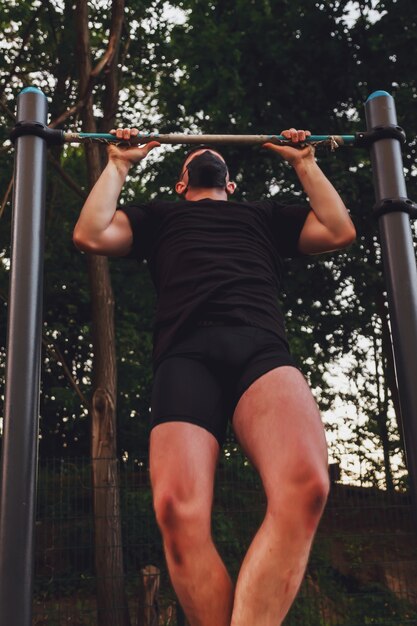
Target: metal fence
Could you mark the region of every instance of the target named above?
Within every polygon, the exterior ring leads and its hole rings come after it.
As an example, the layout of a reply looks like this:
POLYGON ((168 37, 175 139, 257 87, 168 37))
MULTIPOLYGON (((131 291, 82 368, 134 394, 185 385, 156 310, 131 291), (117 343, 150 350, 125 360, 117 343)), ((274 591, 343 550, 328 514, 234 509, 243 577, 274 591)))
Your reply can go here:
MULTIPOLYGON (((285 622, 286 626, 361 626, 365 624, 398 625, 417 624, 417 542, 410 500, 407 494, 348 485, 333 480, 330 498, 318 532, 303 585, 295 603, 285 622)), ((42 461, 39 474, 38 508, 37 512, 34 611, 34 625, 39 626, 94 626, 98 624, 95 592, 97 579, 94 569, 94 551, 91 470, 91 461, 87 459, 51 459, 42 461)), ((136 460, 120 465, 120 494, 123 535, 124 581, 132 626, 138 624, 139 596, 143 581, 143 569, 150 564, 160 569, 159 610, 159 625, 181 624, 181 614, 177 614, 177 604, 166 570, 160 536, 153 513, 148 471, 145 461, 136 460)), ((257 476, 236 447, 221 459, 216 486, 213 519, 213 533, 219 549, 232 575, 236 577, 240 562, 263 516, 264 498, 257 476)))

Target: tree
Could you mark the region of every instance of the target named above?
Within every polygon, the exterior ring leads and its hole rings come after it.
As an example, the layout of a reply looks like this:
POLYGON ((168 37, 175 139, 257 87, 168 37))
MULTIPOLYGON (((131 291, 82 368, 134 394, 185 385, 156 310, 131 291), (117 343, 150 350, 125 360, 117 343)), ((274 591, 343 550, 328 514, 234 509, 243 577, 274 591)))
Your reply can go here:
MULTIPOLYGON (((181 23, 170 23, 163 0, 129 1, 121 21, 122 3, 78 2, 77 14, 69 0, 21 2, 3 2, 0 20, 3 35, 0 92, 0 159, 1 215, 0 242, 0 374, 4 373, 12 163, 12 149, 7 143, 8 127, 13 126, 15 99, 21 88, 34 83, 48 94, 52 126, 107 130, 115 123, 147 130, 226 132, 278 132, 290 123, 319 132, 351 132, 364 129, 363 101, 375 89, 392 90, 392 82, 399 84, 396 94, 399 121, 409 134, 416 125, 416 60, 410 52, 416 45, 417 8, 413 0, 310 3, 281 0, 236 0, 184 0, 174 5, 184 14, 181 23), (119 22, 110 20, 110 4, 119 22), (84 43, 77 54, 77 38, 84 43)), ((95 416, 104 417, 111 469, 115 474, 115 459, 138 458, 146 451, 151 380, 152 320, 155 298, 145 266, 129 261, 88 260, 93 293, 85 270, 86 258, 74 249, 70 235, 81 205, 103 164, 104 154, 90 147, 86 168, 83 147, 49 149, 43 367, 41 407, 41 456, 88 455, 90 445, 91 394, 95 416), (118 383, 116 387, 114 344, 117 349, 118 383), (90 302, 95 306, 92 324, 90 302)), ((318 153, 320 162, 350 207, 358 232, 358 241, 348 252, 295 261, 289 270, 283 300, 292 347, 324 411, 331 410, 339 399, 356 406, 361 423, 351 425, 352 443, 336 440, 331 449, 335 458, 359 450, 365 470, 362 479, 389 488, 403 486, 402 442, 395 375, 388 336, 389 317, 386 309, 377 226, 370 213, 374 201, 368 152, 362 150, 340 150, 335 154, 318 153), (351 388, 341 392, 328 380, 344 355, 350 359, 346 368, 351 388), (393 453, 400 457, 399 469, 394 466, 393 453)), ((285 165, 256 149, 224 150, 243 199, 270 193, 293 199, 299 185, 285 165)), ((130 178, 121 201, 145 200, 157 194, 170 198, 183 150, 164 150, 162 159, 149 158, 130 178)), ((416 143, 410 136, 405 148, 405 164, 410 198, 417 198, 416 143)), ((124 599, 114 623, 128 621, 124 599)), ((117 511, 117 493, 110 489, 112 511, 117 511)), ((102 587, 99 604, 104 608, 106 590, 102 587)), ((120 572, 120 554, 113 557, 120 572)), ((121 584, 116 593, 124 598, 121 584)))
MULTIPOLYGON (((76 54, 76 19, 71 2, 27 2, 3 3, 1 21, 5 44, 1 68, 1 138, 5 140, 13 119, 14 102, 20 89, 31 82, 43 88, 49 97, 52 125, 78 128, 88 106, 94 101, 94 121, 102 131, 109 128, 116 110, 119 123, 152 130, 156 124, 161 131, 190 130, 234 132, 278 132, 290 123, 320 132, 351 132, 364 129, 363 101, 374 88, 391 90, 393 81, 399 85, 396 95, 400 123, 407 129, 415 128, 415 59, 407 53, 415 46, 417 10, 411 0, 342 3, 338 2, 289 4, 286 0, 239 1, 232 6, 224 0, 184 0, 175 6, 184 13, 181 24, 169 23, 164 1, 129 2, 120 35, 118 89, 107 62, 118 55, 109 43, 109 6, 90 4, 90 44, 93 77, 79 88, 81 60, 86 74, 86 57, 76 54)), ((323 257, 296 261, 289 273, 283 300, 292 347, 324 410, 331 409, 340 393, 325 380, 343 354, 353 356, 352 376, 364 367, 357 347, 364 338, 370 346, 376 337, 374 372, 385 371, 380 406, 370 397, 362 439, 377 421, 387 449, 402 447, 401 434, 397 443, 393 416, 400 422, 396 384, 387 331, 389 323, 384 294, 377 226, 370 214, 374 201, 368 152, 362 150, 340 150, 335 154, 318 153, 321 165, 340 190, 352 212, 358 231, 358 243, 347 252, 323 257)), ((89 391, 99 378, 92 363, 101 348, 91 333, 90 292, 84 257, 72 248, 71 230, 93 177, 84 166, 82 148, 49 149, 44 345, 40 455, 88 454, 89 447, 89 391)), ((114 291, 115 341, 118 351, 118 391, 111 387, 117 412, 118 458, 136 457, 146 451, 151 378, 150 359, 154 297, 145 264, 137 268, 133 261, 111 262, 109 268, 114 291)), ((239 184, 240 197, 247 198, 270 192, 293 198, 298 186, 289 169, 270 155, 254 149, 229 150, 224 153, 239 184)), ((150 159, 131 177, 121 201, 146 199, 157 194, 170 197, 183 151, 165 149, 163 160, 150 159)), ((0 178, 3 217, 0 232, 0 319, 3 338, 6 312, 10 221, 11 148, 5 143, 0 153, 0 178)), ((415 142, 410 138, 404 151, 410 198, 416 197, 415 142)), ((101 169, 103 156, 94 155, 96 173, 101 169)), ((4 346, 0 351, 0 367, 4 368, 4 346)))
MULTIPOLYGON (((97 585, 98 619, 100 624, 130 624, 123 580, 122 541, 118 486, 118 470, 119 452, 116 445, 116 337, 113 318, 114 302, 107 259, 100 257, 88 257, 92 311, 92 342, 90 336, 86 281, 74 288, 82 273, 79 254, 73 250, 70 238, 74 223, 73 198, 66 202, 61 193, 62 181, 52 177, 48 181, 48 229, 52 226, 54 235, 47 240, 46 265, 53 268, 46 281, 45 362, 46 375, 43 380, 42 407, 43 416, 41 437, 61 434, 64 440, 75 431, 73 442, 86 433, 86 412, 91 413, 97 585), (48 404, 56 399, 61 404, 60 411, 47 412, 48 404), (88 400, 82 383, 93 385, 92 401, 88 400), (64 302, 61 294, 71 286, 72 298, 64 302), (77 400, 83 404, 83 414, 77 418, 77 400), (81 296, 74 306, 74 290, 81 296), (58 288, 61 293, 54 299, 54 291, 58 288), (64 380, 71 389, 61 387, 64 380), (65 414, 69 409, 70 420, 65 414)), ((101 7, 90 13, 87 2, 79 1, 75 15, 70 1, 61 6, 51 3, 38 3, 31 8, 18 4, 8 10, 6 31, 10 37, 21 28, 23 47, 5 57, 10 66, 4 73, 2 110, 13 120, 13 114, 7 105, 23 85, 17 77, 20 63, 26 77, 35 75, 34 81, 46 91, 53 85, 51 101, 52 127, 58 127, 79 115, 85 130, 96 130, 97 108, 102 110, 101 129, 108 130, 113 126, 119 98, 120 39, 123 27, 130 42, 128 24, 124 22, 125 7, 123 0, 112 0, 110 20, 107 8, 101 7), (93 68, 92 58, 104 45, 105 25, 110 22, 107 50, 93 68), (34 57, 25 54, 25 43, 33 44, 34 57), (90 37, 91 19, 101 30, 90 37), (44 65, 39 77, 35 71, 40 60, 44 65), (13 87, 5 81, 12 79, 13 87), (56 57, 62 62, 55 65, 56 57)), ((75 154, 77 161, 61 148, 50 150, 50 159, 57 174, 77 195, 77 205, 85 198, 85 192, 71 174, 91 187, 100 174, 105 156, 96 145, 87 147, 87 168, 84 173, 79 167, 80 149, 75 154)), ((2 280, 6 275, 8 264, 8 251, 6 245, 2 248, 4 258, 2 280)), ((126 59, 128 46, 124 45, 123 53, 126 59)), ((2 204, 7 205, 8 193, 2 204)))
MULTIPOLYGON (((92 428, 91 447, 93 482, 95 534, 95 557, 97 577, 97 595, 98 623, 102 626, 128 626, 130 621, 124 585, 118 466, 116 435, 117 430, 116 415, 116 361, 114 315, 114 299, 107 258, 101 256, 87 255, 92 308, 93 357, 93 394, 91 404, 91 424, 92 428)), ((96 75, 91 64, 88 5, 82 0, 77 1, 76 16, 77 49, 79 61, 79 95, 84 104, 81 110, 83 130, 87 132, 97 132, 93 108, 94 102, 91 85, 96 75)), ((103 124, 107 132, 114 124, 114 112, 117 108, 118 96, 118 67, 120 39, 124 15, 124 0, 113 0, 108 48, 101 63, 107 70, 103 103, 103 124)), ((99 178, 102 168, 98 143, 87 146, 86 153, 90 189, 99 178)))

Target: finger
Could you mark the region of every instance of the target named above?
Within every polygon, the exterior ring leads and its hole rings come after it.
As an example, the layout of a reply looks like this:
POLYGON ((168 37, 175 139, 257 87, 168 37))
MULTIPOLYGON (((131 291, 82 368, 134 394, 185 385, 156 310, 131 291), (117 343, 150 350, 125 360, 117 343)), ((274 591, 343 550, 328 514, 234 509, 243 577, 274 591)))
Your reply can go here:
POLYGON ((117 129, 113 129, 109 131, 111 135, 116 135, 117 138, 122 139, 128 139, 131 137, 136 136, 139 134, 139 130, 136 128, 119 128, 117 129))
POLYGON ((311 132, 307 130, 298 130, 298 141, 302 141, 301 142, 305 141, 307 137, 311 136, 311 132))
POLYGON ((310 154, 315 155, 315 146, 309 143, 306 146, 303 150, 303 157, 305 153, 305 157, 306 156, 310 154))
MULTIPOLYGON (((289 150, 299 149, 294 146, 283 143, 284 144, 276 144, 271 142, 267 142, 269 143, 262 144, 262 148, 264 148, 278 152, 281 154, 289 150)), ((290 137, 288 139, 292 141, 290 137)))
POLYGON ((299 142, 298 141, 298 133, 297 129, 293 128, 291 128, 290 131, 291 141, 295 143, 299 142))
POLYGON ((279 151, 280 146, 270 142, 266 142, 268 143, 262 144, 262 148, 263 148, 274 151, 279 151))
POLYGON ((280 145, 269 142, 262 145, 262 149, 263 148, 274 151, 284 158, 288 158, 292 154, 304 154, 304 151, 309 151, 312 147, 311 145, 304 147, 298 146, 280 145))
POLYGON ((304 142, 306 139, 306 137, 311 136, 311 132, 310 131, 302 130, 298 130, 294 128, 290 128, 290 129, 282 131, 282 135, 287 139, 294 143, 304 142))
POLYGON ((302 130, 298 130, 294 128, 291 128, 287 130, 283 130, 281 133, 284 137, 293 143, 297 143, 301 141, 304 141, 306 136, 306 131, 302 130))
POLYGON ((283 136, 287 139, 293 141, 297 136, 298 132, 295 128, 292 128, 281 131, 281 135, 283 136))
POLYGON ((130 138, 130 129, 126 128, 118 128, 116 131, 116 137, 119 139, 125 140, 130 138))
POLYGON ((147 154, 153 149, 157 147, 160 147, 161 145, 159 142, 155 141, 151 141, 144 146, 145 153, 147 154))

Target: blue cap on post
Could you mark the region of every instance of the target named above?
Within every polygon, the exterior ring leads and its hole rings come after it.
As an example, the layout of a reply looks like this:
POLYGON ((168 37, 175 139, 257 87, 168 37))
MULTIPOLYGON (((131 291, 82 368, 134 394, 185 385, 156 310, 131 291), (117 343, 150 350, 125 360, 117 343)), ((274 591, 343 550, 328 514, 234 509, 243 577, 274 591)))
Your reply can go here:
POLYGON ((369 96, 366 102, 368 102, 373 99, 379 97, 384 96, 393 97, 387 92, 382 90, 378 90, 369 95, 369 96))
POLYGON ((37 93, 43 95, 45 95, 41 90, 36 87, 34 87, 30 86, 32 87, 27 87, 22 90, 19 95, 21 94, 30 93, 37 93))

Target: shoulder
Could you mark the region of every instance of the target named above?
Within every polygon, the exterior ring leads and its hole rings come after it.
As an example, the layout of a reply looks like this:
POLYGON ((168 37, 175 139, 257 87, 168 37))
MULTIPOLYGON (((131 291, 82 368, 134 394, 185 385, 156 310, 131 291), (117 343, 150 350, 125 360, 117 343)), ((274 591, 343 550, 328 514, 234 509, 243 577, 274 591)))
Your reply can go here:
POLYGON ((153 199, 148 201, 136 201, 130 202, 120 206, 121 209, 130 208, 138 210, 142 210, 149 211, 156 210, 159 208, 167 208, 173 206, 178 203, 176 201, 172 201, 156 199, 153 199))
POLYGON ((279 220, 304 221, 311 210, 309 203, 302 200, 298 202, 294 199, 288 201, 271 198, 264 201, 264 205, 267 210, 275 220, 279 220))
POLYGON ((122 211, 132 218, 141 217, 152 217, 157 216, 162 213, 162 214, 174 207, 176 203, 173 201, 168 201, 155 199, 145 202, 138 201, 124 204, 119 206, 118 210, 122 211))

